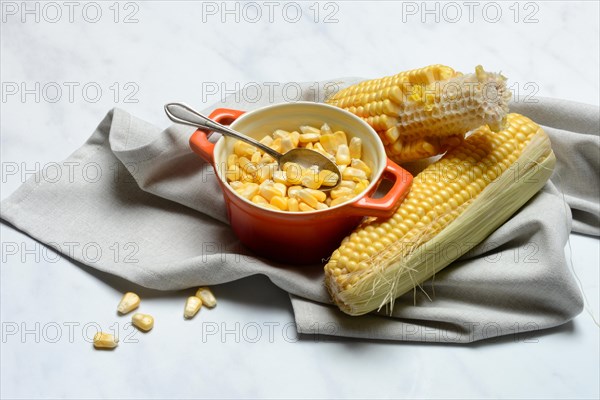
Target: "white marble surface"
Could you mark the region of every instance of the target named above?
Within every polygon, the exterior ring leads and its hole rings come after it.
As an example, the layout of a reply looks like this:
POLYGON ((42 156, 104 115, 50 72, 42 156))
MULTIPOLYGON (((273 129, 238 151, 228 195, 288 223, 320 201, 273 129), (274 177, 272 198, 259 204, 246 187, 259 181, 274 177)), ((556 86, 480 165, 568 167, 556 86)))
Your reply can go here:
MULTIPOLYGON (((268 5, 261 2, 262 19, 253 24, 254 10, 238 4, 242 18, 223 13, 221 1, 204 5, 204 11, 220 8, 215 16, 203 11, 202 3, 160 1, 119 3, 119 23, 115 23, 113 2, 97 2, 103 14, 98 23, 86 22, 95 17, 94 7, 76 2, 71 23, 68 7, 58 2, 63 16, 55 23, 56 11, 38 2, 40 22, 34 14, 21 15, 22 2, 2 2, 1 77, 3 98, 1 103, 2 199, 21 184, 21 174, 6 176, 5 166, 16 164, 21 170, 64 158, 85 141, 107 110, 116 105, 161 126, 168 124, 161 107, 168 100, 183 100, 201 107, 219 101, 223 91, 212 95, 200 93, 203 88, 235 89, 255 82, 315 81, 343 76, 377 76, 438 62, 467 71, 479 63, 492 70, 501 70, 522 93, 564 98, 598 105, 599 79, 598 2, 521 2, 516 24, 513 2, 495 2, 503 13, 499 23, 487 22, 482 14, 484 1, 475 10, 471 24, 467 6, 461 2, 462 20, 451 24, 456 12, 440 3, 440 22, 421 23, 421 2, 331 2, 318 4, 319 22, 314 22, 313 2, 302 3, 303 17, 296 24, 287 21, 295 17, 293 5, 282 15, 286 3, 275 3, 272 22, 269 22, 268 5), (33 94, 9 94, 23 83, 29 88, 47 85, 38 102, 33 94), (81 89, 86 84, 98 86, 103 90, 97 102, 86 101, 81 89), (62 87, 62 96, 54 103, 53 82, 62 87), (134 11, 137 23, 123 23, 124 17, 134 11), (136 104, 124 100, 134 87, 136 104), (322 21, 330 13, 339 21, 327 24, 322 21), (532 11, 538 23, 523 22, 532 11), (77 85, 69 100, 68 85, 77 85), (115 100, 115 81, 121 92, 115 100)), ((113 311, 122 291, 134 288, 126 283, 46 252, 41 245, 9 227, 1 225, 2 244, 17 243, 18 255, 4 254, 0 270, 2 341, 0 355, 0 396, 3 398, 196 398, 196 397, 491 397, 552 398, 599 398, 599 330, 585 311, 567 325, 531 337, 506 337, 495 342, 465 346, 361 341, 295 336, 287 295, 260 276, 214 288, 220 302, 215 310, 203 310, 199 318, 185 322, 180 315, 186 293, 165 294, 139 289, 144 299, 142 309, 156 316, 156 329, 130 338, 138 343, 121 343, 116 352, 93 352, 83 329, 88 322, 107 327, 116 322, 123 341, 132 330, 113 311)), ((571 236, 573 269, 581 279, 593 313, 598 316, 598 239, 571 236)), ((495 18, 495 6, 488 6, 487 19, 495 18)))

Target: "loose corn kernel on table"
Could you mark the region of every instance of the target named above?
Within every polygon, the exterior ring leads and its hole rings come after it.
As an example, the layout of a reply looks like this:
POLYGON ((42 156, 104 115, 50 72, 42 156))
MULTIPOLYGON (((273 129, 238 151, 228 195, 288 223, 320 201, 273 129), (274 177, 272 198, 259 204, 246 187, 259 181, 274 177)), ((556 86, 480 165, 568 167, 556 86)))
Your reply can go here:
MULTIPOLYGON (((213 309, 203 308, 192 320, 183 320, 183 307, 187 297, 195 294, 194 290, 166 294, 134 287, 120 279, 76 267, 64 258, 54 263, 36 263, 31 256, 25 263, 15 262, 4 263, 1 268, 3 341, 1 347, 3 397, 36 396, 44 392, 71 398, 84 396, 92 391, 97 396, 132 398, 140 394, 196 398, 201 391, 203 397, 239 397, 252 393, 257 397, 325 397, 334 390, 337 397, 398 396, 448 397, 457 394, 480 398, 493 394, 507 397, 526 392, 558 396, 576 393, 586 394, 599 369, 595 355, 598 350, 597 329, 587 314, 581 314, 570 324, 532 336, 508 336, 486 343, 467 345, 442 345, 418 343, 373 342, 332 337, 297 336, 294 327, 294 319, 287 294, 276 288, 265 277, 257 276, 212 288, 219 304, 213 309), (154 327, 147 334, 127 325, 138 309, 122 317, 116 315, 115 306, 127 290, 134 290, 142 299, 140 309, 154 316, 154 327), (91 341, 95 324, 118 331, 120 339, 116 350, 93 350, 91 341), (177 384, 188 371, 199 371, 184 385, 177 384), (44 386, 17 385, 23 377, 44 386), (347 381, 360 367, 362 379, 347 381), (542 387, 531 387, 531 382, 546 382, 542 387), (14 325, 20 330, 14 335, 8 334, 14 325), (575 389, 563 383, 565 379, 577 385, 575 389), (364 381, 381 382, 375 386, 365 385, 364 381), (548 372, 562 378, 548 380, 548 372), (398 377, 399 361, 404 372, 398 377), (71 378, 65 386, 65 376, 71 378)), ((581 279, 589 282, 598 281, 598 274, 580 267, 598 261, 598 240, 573 235, 571 241, 575 268, 581 279)), ((35 241, 1 224, 0 231, 4 241, 22 243, 33 250, 35 241)))

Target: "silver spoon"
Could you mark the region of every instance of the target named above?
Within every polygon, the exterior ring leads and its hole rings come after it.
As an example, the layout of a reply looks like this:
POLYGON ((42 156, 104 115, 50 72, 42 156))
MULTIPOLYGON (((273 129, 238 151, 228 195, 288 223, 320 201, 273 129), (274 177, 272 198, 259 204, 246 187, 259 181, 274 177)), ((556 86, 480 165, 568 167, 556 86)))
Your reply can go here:
POLYGON ((336 174, 338 179, 336 185, 327 187, 323 186, 318 189, 322 191, 328 191, 337 187, 341 181, 341 174, 336 164, 323 155, 316 151, 303 148, 296 148, 282 154, 250 137, 229 128, 210 119, 191 108, 191 107, 181 103, 168 103, 164 108, 167 115, 173 122, 201 128, 206 128, 243 141, 256 147, 261 149, 275 159, 280 166, 289 162, 296 163, 305 168, 308 168, 316 165, 319 171, 324 170, 329 170, 336 174))

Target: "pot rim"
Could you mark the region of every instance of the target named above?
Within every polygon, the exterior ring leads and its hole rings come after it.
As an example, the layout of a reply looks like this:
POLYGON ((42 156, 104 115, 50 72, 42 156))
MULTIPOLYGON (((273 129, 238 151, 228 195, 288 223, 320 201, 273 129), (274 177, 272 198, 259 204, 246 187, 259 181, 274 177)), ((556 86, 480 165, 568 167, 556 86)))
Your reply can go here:
POLYGON ((233 121, 230 126, 235 130, 235 125, 258 113, 269 111, 273 109, 290 107, 296 105, 306 105, 310 107, 323 108, 328 109, 356 122, 362 126, 370 134, 377 149, 378 156, 385 160, 379 167, 377 171, 372 171, 369 185, 352 199, 348 201, 326 209, 310 211, 294 211, 274 210, 260 206, 241 196, 233 190, 226 180, 221 174, 221 169, 217 165, 222 163, 222 160, 217 161, 216 157, 218 146, 223 146, 226 137, 222 136, 215 144, 215 149, 213 153, 213 167, 223 189, 227 190, 237 198, 259 210, 269 212, 276 215, 301 216, 308 216, 317 214, 334 213, 343 208, 358 202, 366 196, 372 191, 375 192, 377 186, 379 185, 388 160, 384 146, 376 131, 362 119, 351 113, 343 109, 328 104, 308 101, 298 101, 291 103, 282 103, 272 104, 248 111, 233 121))

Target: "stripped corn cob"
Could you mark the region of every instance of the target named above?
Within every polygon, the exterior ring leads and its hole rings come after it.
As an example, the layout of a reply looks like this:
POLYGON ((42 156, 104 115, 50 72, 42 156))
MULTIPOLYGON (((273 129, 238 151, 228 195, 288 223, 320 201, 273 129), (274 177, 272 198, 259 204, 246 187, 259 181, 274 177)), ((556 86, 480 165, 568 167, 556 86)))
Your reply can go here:
POLYGON ((366 220, 349 236, 344 239, 339 249, 334 252, 325 268, 325 283, 335 302, 345 312, 352 315, 360 315, 382 307, 419 285, 483 240, 513 214, 543 186, 552 173, 555 161, 548 137, 540 127, 526 117, 516 114, 508 114, 506 129, 494 134, 488 127, 481 127, 466 139, 462 146, 452 149, 440 160, 430 165, 414 178, 411 191, 393 216, 386 220, 366 220))
POLYGON ((485 72, 479 65, 474 74, 463 75, 446 66, 440 65, 433 65, 424 68, 403 72, 393 76, 362 82, 342 90, 327 100, 328 103, 350 111, 364 120, 376 130, 384 143, 388 157, 399 163, 424 158, 443 153, 448 149, 459 144, 467 132, 486 124, 493 130, 501 129, 508 109, 507 103, 510 99, 510 92, 505 86, 506 79, 499 74, 485 72))

